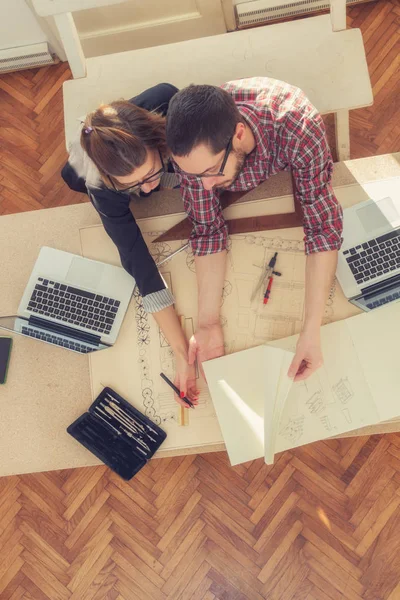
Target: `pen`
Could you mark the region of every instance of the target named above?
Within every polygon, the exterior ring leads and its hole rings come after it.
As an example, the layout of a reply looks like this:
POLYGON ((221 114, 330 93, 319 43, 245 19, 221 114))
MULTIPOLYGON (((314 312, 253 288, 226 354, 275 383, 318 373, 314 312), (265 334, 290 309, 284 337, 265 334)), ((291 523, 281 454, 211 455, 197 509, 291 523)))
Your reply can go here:
MULTIPOLYGON (((180 397, 180 391, 170 380, 164 373, 160 373, 161 378, 174 390, 178 397, 180 397)), ((192 408, 194 408, 194 405, 186 396, 182 398, 186 404, 187 404, 192 408)))

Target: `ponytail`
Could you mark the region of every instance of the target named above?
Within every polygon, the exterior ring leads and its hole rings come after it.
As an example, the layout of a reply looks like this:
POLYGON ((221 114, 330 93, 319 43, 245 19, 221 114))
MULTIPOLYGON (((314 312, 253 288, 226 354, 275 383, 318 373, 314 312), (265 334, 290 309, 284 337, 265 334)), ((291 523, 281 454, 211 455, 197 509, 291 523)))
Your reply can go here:
POLYGON ((103 176, 121 177, 130 175, 137 168, 145 164, 148 150, 155 150, 160 152, 164 157, 167 153, 165 130, 165 118, 158 114, 138 107, 126 101, 115 101, 110 104, 102 105, 95 111, 87 115, 81 133, 81 145, 84 150, 103 176))

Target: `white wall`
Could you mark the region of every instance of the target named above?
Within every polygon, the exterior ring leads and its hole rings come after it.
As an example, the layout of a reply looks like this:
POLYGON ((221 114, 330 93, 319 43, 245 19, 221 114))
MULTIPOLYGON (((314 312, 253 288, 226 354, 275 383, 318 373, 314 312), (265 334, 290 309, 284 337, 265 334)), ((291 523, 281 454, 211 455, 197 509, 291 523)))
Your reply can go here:
POLYGON ((0 0, 0 49, 10 48, 48 41, 46 35, 40 26, 34 14, 24 0, 0 0))

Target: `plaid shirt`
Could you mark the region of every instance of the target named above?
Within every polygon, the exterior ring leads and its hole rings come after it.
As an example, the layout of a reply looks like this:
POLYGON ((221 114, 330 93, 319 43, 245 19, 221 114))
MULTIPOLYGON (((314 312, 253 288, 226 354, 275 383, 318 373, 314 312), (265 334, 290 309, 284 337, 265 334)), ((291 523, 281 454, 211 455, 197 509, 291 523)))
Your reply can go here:
MULTIPOLYGON (((222 86, 234 99, 239 111, 255 137, 256 149, 247 157, 239 176, 228 189, 234 191, 243 191, 252 189, 279 171, 291 169, 296 183, 297 193, 303 208, 304 241, 306 254, 323 251, 339 249, 342 242, 342 210, 335 197, 331 186, 332 160, 325 134, 325 127, 320 115, 301 90, 286 83, 268 78, 251 78, 226 83, 222 86)), ((194 255, 204 255, 220 252, 227 247, 228 230, 221 209, 218 190, 205 191, 200 178, 184 174, 174 165, 179 175, 185 210, 192 223, 191 245, 194 255)))

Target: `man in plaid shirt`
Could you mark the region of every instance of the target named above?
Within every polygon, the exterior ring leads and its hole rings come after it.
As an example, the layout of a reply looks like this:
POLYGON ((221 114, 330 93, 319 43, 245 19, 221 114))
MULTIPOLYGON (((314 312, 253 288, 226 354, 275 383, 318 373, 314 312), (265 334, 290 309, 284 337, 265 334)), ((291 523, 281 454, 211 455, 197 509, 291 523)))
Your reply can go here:
POLYGON ((342 241, 342 211, 331 188, 332 160, 326 138, 324 125, 320 115, 301 90, 283 82, 267 78, 252 78, 225 83, 221 88, 206 85, 190 86, 177 93, 171 100, 167 118, 167 140, 180 180, 185 209, 193 225, 191 245, 195 258, 199 299, 198 328, 190 343, 189 362, 193 362, 196 356, 200 362, 223 355, 223 336, 219 317, 220 303, 226 266, 227 227, 222 214, 219 196, 220 190, 242 191, 252 189, 278 171, 291 169, 304 213, 306 267, 305 315, 303 327, 289 374, 296 381, 305 379, 323 364, 319 332, 325 304, 336 269, 337 253, 342 241))

